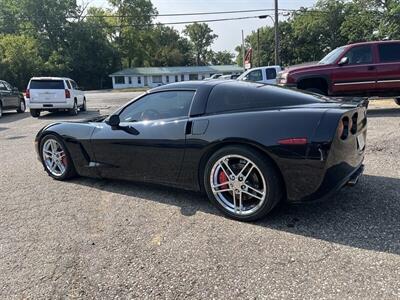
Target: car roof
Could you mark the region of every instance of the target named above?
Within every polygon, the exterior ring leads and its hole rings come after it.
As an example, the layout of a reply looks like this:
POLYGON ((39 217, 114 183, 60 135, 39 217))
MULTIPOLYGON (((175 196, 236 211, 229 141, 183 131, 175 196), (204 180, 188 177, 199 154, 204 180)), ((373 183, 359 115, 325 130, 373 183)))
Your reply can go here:
POLYGON ((31 80, 72 80, 72 79, 64 77, 32 77, 31 80))
POLYGON ((400 41, 400 40, 386 40, 382 41, 374 41, 362 42, 352 43, 346 46, 350 46, 367 45, 377 44, 394 43, 399 43, 400 41))

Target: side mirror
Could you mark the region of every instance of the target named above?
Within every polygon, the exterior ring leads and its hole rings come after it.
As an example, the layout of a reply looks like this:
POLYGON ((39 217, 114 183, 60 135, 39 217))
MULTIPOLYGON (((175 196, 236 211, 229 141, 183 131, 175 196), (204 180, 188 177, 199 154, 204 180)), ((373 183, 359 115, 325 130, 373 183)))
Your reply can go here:
POLYGON ((344 57, 339 61, 338 65, 341 66, 345 65, 349 63, 349 59, 348 57, 344 57))
POLYGON ((113 127, 118 127, 120 123, 120 120, 119 115, 111 115, 108 120, 107 123, 109 125, 113 127))

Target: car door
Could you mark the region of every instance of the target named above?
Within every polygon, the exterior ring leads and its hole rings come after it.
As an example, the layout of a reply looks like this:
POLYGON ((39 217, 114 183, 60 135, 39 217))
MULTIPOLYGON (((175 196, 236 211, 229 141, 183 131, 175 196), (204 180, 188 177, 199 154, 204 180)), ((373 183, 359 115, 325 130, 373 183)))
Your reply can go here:
POLYGON ((19 106, 19 92, 12 87, 9 83, 4 81, 6 88, 9 92, 10 93, 11 105, 14 108, 19 106))
POLYGON ((12 94, 12 91, 8 89, 5 83, 6 82, 0 81, 0 97, 2 101, 2 105, 4 109, 15 107, 14 102, 14 98, 12 94))
POLYGON ((258 82, 263 82, 265 77, 265 75, 263 75, 263 70, 261 69, 257 69, 248 73, 245 80, 247 81, 258 82))
POLYGON ((99 124, 93 133, 91 142, 95 156, 96 162, 99 167, 100 175, 104 177, 173 184, 177 181, 185 150, 185 135, 188 118, 189 110, 195 91, 185 90, 178 91, 162 91, 148 94, 130 104, 119 113, 121 123, 118 128, 113 127, 104 122, 99 124))
POLYGON ((386 43, 378 44, 377 48, 379 59, 379 63, 377 66, 377 87, 380 92, 393 92, 395 91, 400 92, 400 45, 399 41, 394 43, 386 43))
POLYGON ((373 49, 371 45, 352 46, 346 53, 344 53, 339 60, 340 61, 346 57, 348 62, 344 63, 338 63, 335 68, 332 69, 332 93, 339 95, 343 94, 366 95, 375 91, 377 87, 376 84, 376 61, 373 54, 373 49))
POLYGON ((80 90, 79 89, 79 88, 76 82, 72 80, 70 81, 72 88, 74 97, 78 98, 77 99, 77 103, 78 105, 82 105, 83 101, 83 98, 80 90))
POLYGON ((265 83, 272 84, 276 84, 276 82, 277 72, 275 67, 271 68, 266 68, 265 71, 265 76, 266 78, 265 83))

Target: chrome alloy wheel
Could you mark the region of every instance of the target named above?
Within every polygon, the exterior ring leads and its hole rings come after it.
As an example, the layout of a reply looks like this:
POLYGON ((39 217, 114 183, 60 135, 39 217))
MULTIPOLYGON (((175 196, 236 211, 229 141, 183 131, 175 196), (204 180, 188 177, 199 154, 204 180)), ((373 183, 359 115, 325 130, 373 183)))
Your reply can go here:
POLYGON ((234 214, 244 216, 253 214, 263 205, 267 197, 268 190, 265 178, 261 171, 254 162, 247 158, 239 155, 227 155, 218 160, 214 165, 210 174, 210 183, 213 194, 219 203, 228 211, 234 214))
POLYGON ((59 142, 53 139, 48 139, 44 144, 42 150, 42 154, 43 160, 48 171, 53 175, 58 177, 63 176, 67 168, 67 164, 66 155, 62 147, 59 142))

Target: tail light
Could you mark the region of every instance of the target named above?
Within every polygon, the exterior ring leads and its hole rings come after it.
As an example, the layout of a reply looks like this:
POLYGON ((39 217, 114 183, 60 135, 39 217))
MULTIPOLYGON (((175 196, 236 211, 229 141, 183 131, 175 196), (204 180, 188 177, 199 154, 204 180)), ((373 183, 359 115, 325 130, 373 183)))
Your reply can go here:
POLYGON ((66 99, 70 98, 70 91, 67 89, 65 89, 65 98, 68 98, 66 99))
POLYGON ((352 134, 356 134, 357 133, 358 121, 358 113, 354 113, 356 114, 353 114, 352 119, 352 123, 351 130, 350 130, 352 134))
POLYGON ((26 98, 30 99, 28 98, 30 98, 30 91, 31 90, 27 89, 25 94, 26 98))
POLYGON ((283 145, 306 145, 308 141, 307 142, 307 138, 288 138, 286 139, 282 139, 278 141, 278 144, 283 145))
POLYGON ((350 131, 350 129, 352 126, 352 120, 345 116, 339 123, 338 130, 338 134, 342 140, 346 140, 349 135, 350 131))

